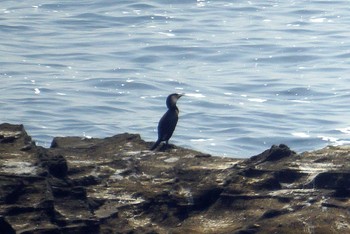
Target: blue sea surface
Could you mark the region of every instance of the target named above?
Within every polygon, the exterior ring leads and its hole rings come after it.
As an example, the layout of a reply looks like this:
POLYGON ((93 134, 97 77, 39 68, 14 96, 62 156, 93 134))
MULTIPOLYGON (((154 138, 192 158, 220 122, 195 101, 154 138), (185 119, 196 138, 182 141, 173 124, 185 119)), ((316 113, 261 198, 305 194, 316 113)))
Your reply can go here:
POLYGON ((108 0, 92 1, 52 0, 15 1, 3 0, 0 5, 0 93, 0 122, 22 123, 38 145, 49 147, 54 136, 106 137, 125 132, 138 133, 147 141, 155 141, 157 137, 156 129, 158 121, 166 110, 165 101, 167 95, 174 92, 187 94, 179 100, 180 118, 171 143, 219 156, 248 157, 259 153, 275 144, 285 143, 297 152, 316 149, 329 145, 349 144, 350 140, 350 121, 349 114, 350 92, 350 10, 348 1, 304 1, 300 0, 236 1, 169 0, 163 1, 116 1, 108 0))

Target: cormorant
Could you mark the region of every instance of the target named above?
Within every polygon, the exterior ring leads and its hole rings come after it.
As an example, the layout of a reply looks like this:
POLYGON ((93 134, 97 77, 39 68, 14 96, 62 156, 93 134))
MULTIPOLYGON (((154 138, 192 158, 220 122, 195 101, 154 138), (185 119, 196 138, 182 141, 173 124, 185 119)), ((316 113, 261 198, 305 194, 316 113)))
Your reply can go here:
POLYGON ((173 93, 174 94, 170 94, 167 98, 166 103, 168 110, 162 117, 159 122, 158 127, 158 139, 155 143, 151 148, 150 150, 153 150, 158 147, 158 146, 162 141, 166 141, 166 147, 168 144, 168 142, 172 135, 175 129, 176 125, 178 121, 178 117, 179 111, 176 105, 177 100, 182 96, 185 94, 181 94, 173 93))

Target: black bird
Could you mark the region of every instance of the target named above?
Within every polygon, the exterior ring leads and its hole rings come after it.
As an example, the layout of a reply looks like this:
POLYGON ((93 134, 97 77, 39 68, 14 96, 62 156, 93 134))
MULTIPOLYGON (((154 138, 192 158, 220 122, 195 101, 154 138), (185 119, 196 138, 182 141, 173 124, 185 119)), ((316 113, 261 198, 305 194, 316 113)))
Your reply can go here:
POLYGON ((168 144, 168 142, 172 135, 175 129, 176 125, 178 121, 178 117, 179 111, 176 105, 177 100, 182 96, 184 95, 182 94, 172 93, 174 94, 170 94, 167 98, 166 103, 168 110, 162 117, 159 122, 158 127, 158 139, 155 143, 151 148, 150 150, 153 150, 158 147, 158 146, 162 141, 166 141, 166 147, 168 144))

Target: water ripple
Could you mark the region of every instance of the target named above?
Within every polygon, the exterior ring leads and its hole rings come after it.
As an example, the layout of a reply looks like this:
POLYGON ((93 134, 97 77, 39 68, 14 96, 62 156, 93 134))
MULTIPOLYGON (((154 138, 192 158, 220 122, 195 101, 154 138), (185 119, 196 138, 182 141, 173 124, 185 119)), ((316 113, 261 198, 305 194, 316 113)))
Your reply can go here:
POLYGON ((274 1, 239 1, 234 3, 222 1, 157 1, 141 3, 126 0, 120 1, 105 0, 92 2, 71 2, 53 1, 45 3, 4 1, 1 11, 0 24, 3 39, 0 43, 1 58, 0 89, 3 95, 0 105, 4 114, 0 116, 2 122, 24 123, 29 132, 38 143, 47 146, 53 136, 68 135, 104 137, 123 132, 138 132, 147 140, 155 140, 157 122, 166 110, 165 97, 172 92, 187 93, 179 102, 180 120, 171 142, 213 154, 246 157, 258 153, 274 144, 286 143, 299 152, 317 148, 330 144, 345 144, 349 141, 347 113, 350 95, 347 87, 349 64, 348 26, 350 21, 345 7, 346 1, 315 1, 311 2, 295 1, 278 2, 274 1))

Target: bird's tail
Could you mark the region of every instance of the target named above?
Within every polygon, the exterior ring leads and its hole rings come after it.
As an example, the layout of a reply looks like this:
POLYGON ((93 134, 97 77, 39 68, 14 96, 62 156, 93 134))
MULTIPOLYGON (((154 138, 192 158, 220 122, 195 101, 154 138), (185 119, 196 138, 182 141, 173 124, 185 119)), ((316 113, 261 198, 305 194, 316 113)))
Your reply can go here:
POLYGON ((161 141, 159 138, 155 143, 150 149, 151 150, 152 150, 156 149, 161 142, 161 141))

